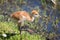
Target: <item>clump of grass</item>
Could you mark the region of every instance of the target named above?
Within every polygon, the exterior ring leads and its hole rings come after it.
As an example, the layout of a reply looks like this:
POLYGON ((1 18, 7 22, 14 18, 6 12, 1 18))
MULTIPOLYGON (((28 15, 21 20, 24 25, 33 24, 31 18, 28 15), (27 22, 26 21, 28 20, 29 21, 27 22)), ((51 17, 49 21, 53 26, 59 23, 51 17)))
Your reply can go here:
MULTIPOLYGON (((22 40, 45 40, 45 37, 41 37, 41 35, 36 34, 32 35, 27 32, 23 31, 22 35, 20 36, 18 28, 17 26, 18 25, 12 22, 0 22, 0 31, 1 35, 3 33, 8 33, 8 34, 12 33, 16 33, 16 35, 12 36, 11 36, 8 38, 9 37, 5 38, 0 38, 1 40, 5 40, 3 39, 8 40, 20 40, 20 37, 23 37, 22 38, 22 40)), ((33 25, 32 23, 31 27, 33 25)), ((29 23, 29 25, 30 25, 30 24, 29 23)))
POLYGON ((34 35, 29 34, 28 32, 24 32, 21 36, 20 35, 16 35, 9 38, 8 40, 20 40, 20 36, 21 38, 22 36, 22 40, 45 40, 45 37, 41 37, 41 36, 36 34, 34 35))
POLYGON ((18 32, 17 27, 13 22, 0 22, 0 33, 11 33, 18 32))
POLYGON ((22 33, 22 39, 25 40, 45 40, 45 38, 44 37, 40 37, 42 36, 37 34, 32 35, 27 32, 26 31, 23 35, 22 33))

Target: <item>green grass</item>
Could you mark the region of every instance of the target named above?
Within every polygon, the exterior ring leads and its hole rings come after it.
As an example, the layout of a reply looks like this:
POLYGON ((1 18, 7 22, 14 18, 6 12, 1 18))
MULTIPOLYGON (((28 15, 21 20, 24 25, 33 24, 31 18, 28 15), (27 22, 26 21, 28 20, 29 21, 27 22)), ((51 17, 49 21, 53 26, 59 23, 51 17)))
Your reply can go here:
POLYGON ((35 34, 37 35, 32 35, 26 32, 21 35, 23 36, 17 35, 10 37, 11 38, 7 40, 20 40, 20 37, 22 37, 22 40, 45 40, 45 38, 40 36, 40 35, 35 34))
POLYGON ((9 33, 18 32, 17 27, 18 26, 11 22, 0 22, 0 33, 9 33))
MULTIPOLYGON (((16 23, 10 22, 0 22, 0 34, 7 33, 7 34, 16 33, 16 35, 7 37, 5 38, 0 36, 0 40, 20 40, 20 37, 22 37, 22 40, 45 40, 45 37, 41 37, 41 35, 36 34, 32 35, 27 32, 23 31, 22 30, 22 35, 20 36, 18 28, 16 23)), ((32 26, 34 25, 32 24, 28 24, 32 26)))

